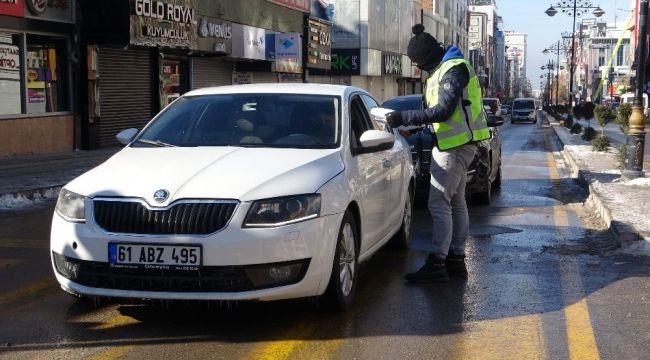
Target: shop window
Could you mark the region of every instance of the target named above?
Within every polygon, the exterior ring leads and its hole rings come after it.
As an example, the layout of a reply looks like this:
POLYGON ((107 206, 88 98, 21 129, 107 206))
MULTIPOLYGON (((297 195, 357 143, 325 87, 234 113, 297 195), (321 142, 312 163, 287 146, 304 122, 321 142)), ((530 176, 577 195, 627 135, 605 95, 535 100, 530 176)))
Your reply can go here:
POLYGON ((63 58, 66 54, 64 41, 48 37, 27 34, 27 41, 26 62, 27 68, 25 77, 26 83, 26 113, 40 113, 68 111, 65 83, 65 69, 63 66, 63 58))
POLYGON ((0 32, 0 115, 21 114, 21 73, 20 46, 22 35, 19 34, 0 32))
POLYGON ((161 108, 165 107, 178 98, 189 89, 188 81, 188 68, 186 60, 168 60, 166 59, 162 61, 162 87, 161 108))
POLYGON ((63 65, 66 52, 66 40, 44 36, 19 33, 0 32, 0 116, 5 115, 32 114, 67 111, 69 110, 66 84, 67 74, 63 65))

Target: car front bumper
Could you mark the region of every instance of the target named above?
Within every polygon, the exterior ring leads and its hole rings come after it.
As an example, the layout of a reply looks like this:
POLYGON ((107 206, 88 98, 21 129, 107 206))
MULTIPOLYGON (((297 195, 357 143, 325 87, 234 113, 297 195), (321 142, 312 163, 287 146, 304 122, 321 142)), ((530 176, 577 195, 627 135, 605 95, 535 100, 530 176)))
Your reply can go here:
POLYGON ((99 228, 89 216, 86 223, 71 223, 54 213, 51 234, 51 257, 54 273, 62 288, 70 293, 87 296, 146 299, 193 300, 273 300, 321 295, 326 288, 331 273, 333 256, 342 214, 326 216, 294 224, 271 228, 241 228, 247 209, 240 208, 234 215, 228 226, 220 231, 206 236, 188 235, 162 235, 158 236, 108 233, 99 228), (158 244, 171 245, 200 245, 202 249, 202 264, 197 270, 151 269, 129 269, 117 268, 109 264, 108 243, 158 244), (271 269, 276 273, 291 268, 291 277, 275 282, 268 282, 271 269), (68 272, 65 267, 73 269, 68 272), (266 280, 260 281, 260 276, 266 280))

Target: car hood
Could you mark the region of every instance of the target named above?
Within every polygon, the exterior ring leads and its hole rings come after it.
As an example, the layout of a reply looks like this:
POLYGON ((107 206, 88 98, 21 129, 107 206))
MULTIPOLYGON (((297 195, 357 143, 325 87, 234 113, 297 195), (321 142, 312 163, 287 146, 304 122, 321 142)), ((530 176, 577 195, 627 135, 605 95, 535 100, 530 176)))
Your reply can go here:
POLYGON ((184 198, 235 199, 245 201, 296 194, 313 193, 334 176, 343 171, 344 167, 339 150, 249 148, 233 147, 195 147, 133 148, 127 147, 102 164, 77 178, 65 186, 69 190, 88 197, 107 196, 136 197, 145 199, 150 205, 165 206, 177 199, 184 198), (166 201, 159 203, 153 200, 153 193, 161 189, 167 190, 170 194, 166 201))

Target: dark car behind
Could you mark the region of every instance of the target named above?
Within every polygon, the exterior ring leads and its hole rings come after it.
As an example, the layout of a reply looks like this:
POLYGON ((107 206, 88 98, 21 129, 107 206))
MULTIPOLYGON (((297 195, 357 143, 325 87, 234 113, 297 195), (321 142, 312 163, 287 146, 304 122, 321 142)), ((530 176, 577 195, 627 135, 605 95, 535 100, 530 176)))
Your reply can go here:
MULTIPOLYGON (((490 118, 489 125, 493 125, 490 129, 492 135, 491 139, 478 142, 476 155, 468 169, 468 179, 466 187, 466 196, 475 203, 489 204, 491 197, 491 189, 500 187, 501 179, 501 141, 498 131, 495 126, 502 124, 502 120, 499 124, 495 116, 488 114, 490 118)), ((416 131, 411 131, 411 136, 406 139, 410 145, 417 178, 416 191, 420 194, 428 194, 430 179, 429 171, 431 159, 431 153, 435 139, 431 125, 427 125, 416 131)), ((422 95, 407 95, 393 98, 386 101, 382 104, 383 108, 399 111, 408 110, 422 109, 423 105, 422 95)))

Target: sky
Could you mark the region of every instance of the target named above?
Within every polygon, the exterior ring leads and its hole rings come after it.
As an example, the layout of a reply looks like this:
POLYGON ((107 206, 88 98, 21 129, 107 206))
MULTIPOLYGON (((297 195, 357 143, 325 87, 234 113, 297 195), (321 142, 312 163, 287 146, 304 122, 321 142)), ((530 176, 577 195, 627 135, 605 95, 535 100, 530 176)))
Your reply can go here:
MULTIPOLYGON (((531 82, 533 89, 540 89, 540 75, 546 75, 546 71, 539 69, 550 60, 557 61, 557 54, 553 53, 546 55, 541 52, 546 48, 557 45, 557 41, 561 39, 561 32, 571 32, 573 17, 559 12, 554 17, 550 17, 543 12, 551 5, 556 6, 558 0, 553 1, 543 0, 496 0, 499 15, 503 18, 503 23, 500 27, 501 30, 511 30, 527 34, 527 75, 531 82)), ((599 6, 606 12, 598 21, 604 20, 613 25, 616 15, 616 24, 624 23, 631 12, 617 9, 630 9, 631 0, 590 0, 593 6, 599 6)), ((593 18, 595 17, 590 13, 581 18, 593 18)), ((580 18, 576 18, 576 25, 580 23, 580 18)))

